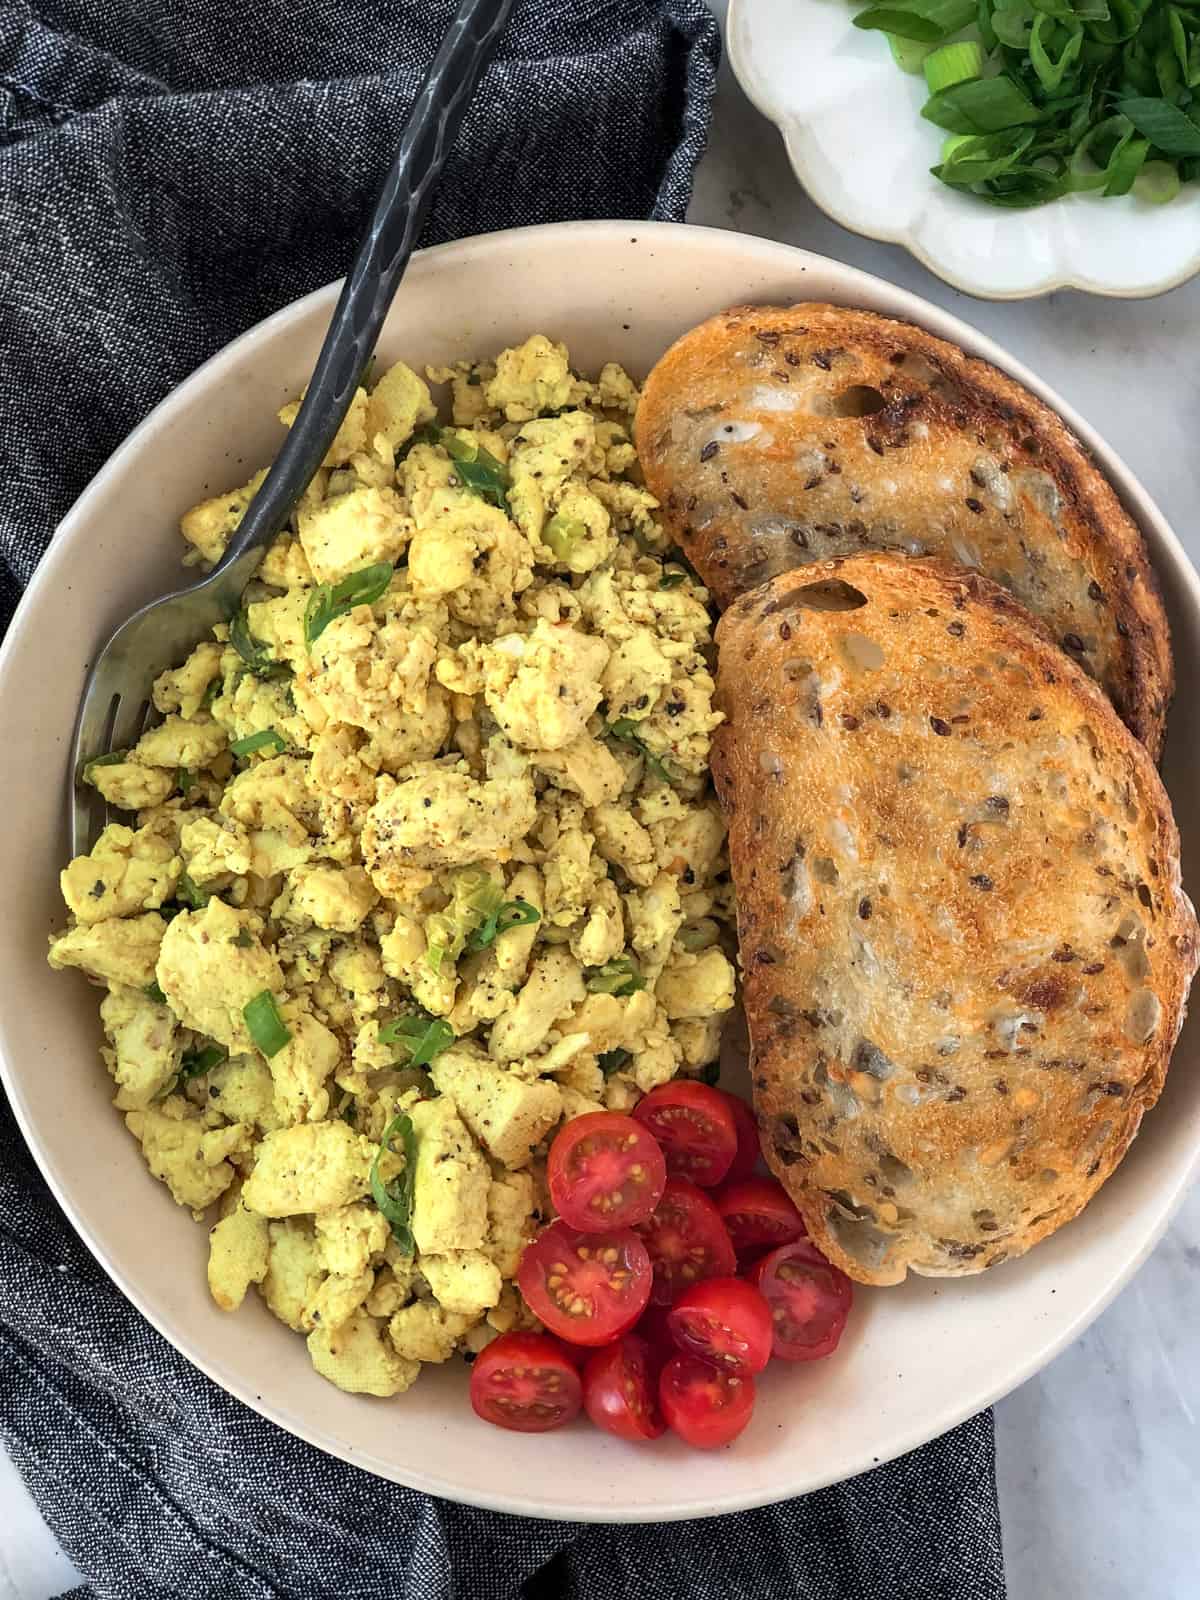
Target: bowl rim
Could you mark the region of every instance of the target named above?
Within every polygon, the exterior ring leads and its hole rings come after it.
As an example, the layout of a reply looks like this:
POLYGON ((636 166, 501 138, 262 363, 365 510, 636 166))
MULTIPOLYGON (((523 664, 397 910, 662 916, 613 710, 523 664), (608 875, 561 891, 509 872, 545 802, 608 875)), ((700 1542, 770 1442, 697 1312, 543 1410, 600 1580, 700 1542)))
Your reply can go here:
MULTIPOLYGON (((791 245, 720 229, 659 222, 638 222, 632 239, 628 219, 544 224, 473 236, 418 252, 423 261, 497 253, 573 233, 584 247, 590 241, 630 245, 686 241, 701 260, 707 251, 724 254, 735 239, 751 264, 773 267, 802 285, 807 269, 832 270, 848 303, 858 292, 869 298, 883 293, 897 315, 927 326, 1001 368, 1050 404, 1092 451, 1139 526, 1153 528, 1156 564, 1170 569, 1190 608, 1200 615, 1200 576, 1140 480, 1072 407, 1028 369, 956 316, 883 279, 791 245)), ((557 1521, 641 1523, 692 1519, 752 1509, 793 1497, 795 1488, 768 1486, 699 1501, 677 1493, 650 1504, 628 1506, 616 1517, 611 1503, 583 1500, 541 1509, 503 1488, 465 1498, 454 1482, 422 1472, 399 1474, 391 1463, 344 1443, 336 1434, 224 1372, 187 1331, 169 1332, 165 1316, 146 1309, 136 1285, 114 1265, 86 1215, 71 1204, 41 1143, 0 1029, 0 1077, 19 1128, 49 1189, 91 1254, 132 1305, 190 1363, 257 1414, 322 1451, 380 1477, 432 1495, 511 1514, 557 1521)), ((1078 1308, 1067 1324, 1031 1348, 1024 1360, 966 1398, 948 1402, 932 1421, 916 1421, 891 1439, 882 1457, 863 1445, 846 1468, 813 1475, 805 1493, 845 1480, 936 1438, 1019 1387, 1074 1341, 1122 1290, 1158 1243, 1200 1171, 1200 1125, 1189 1160, 1167 1191, 1155 1191, 1141 1240, 1128 1259, 1090 1295, 1081 1296, 1078 1308)), ((301 321, 318 307, 331 309, 341 284, 334 282, 305 295, 246 330, 185 378, 144 418, 101 467, 65 515, 25 591, 0 650, 0 679, 40 600, 42 590, 53 584, 74 536, 87 524, 90 505, 198 389, 221 381, 224 371, 292 321, 301 321)))
MULTIPOLYGON (((1200 273, 1200 247, 1181 269, 1149 284, 1121 285, 1101 282, 1080 271, 1045 275, 1008 290, 985 287, 953 270, 924 245, 911 229, 869 225, 851 213, 839 195, 848 195, 849 187, 835 183, 837 174, 827 164, 810 159, 806 126, 781 106, 754 65, 747 43, 754 0, 728 0, 725 42, 731 70, 750 103, 779 131, 795 178, 818 208, 843 228, 861 238, 902 247, 927 270, 954 289, 980 300, 1005 303, 1041 298, 1063 290, 1075 290, 1108 299, 1139 300, 1155 298, 1185 284, 1200 273)), ((1055 201, 1039 210, 1048 210, 1061 202, 1055 201)))

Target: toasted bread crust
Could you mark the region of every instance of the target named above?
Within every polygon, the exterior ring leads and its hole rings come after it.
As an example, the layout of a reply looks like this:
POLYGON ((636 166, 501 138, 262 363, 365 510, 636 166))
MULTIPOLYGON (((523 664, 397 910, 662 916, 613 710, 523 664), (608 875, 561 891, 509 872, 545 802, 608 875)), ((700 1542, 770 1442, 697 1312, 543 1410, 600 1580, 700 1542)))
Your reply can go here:
POLYGON ((928 1276, 972 1273, 1020 1254, 1077 1214, 1117 1165, 1162 1088, 1197 957, 1196 919, 1180 883, 1178 831, 1154 764, 1094 684, 1005 590, 979 575, 882 553, 786 572, 732 604, 719 625, 718 703, 728 719, 714 737, 713 773, 727 815, 757 1113, 765 1156, 798 1205, 817 1245, 856 1280, 883 1285, 901 1281, 909 1269, 928 1276))
POLYGON ((721 606, 790 567, 876 548, 940 557, 998 580, 1046 623, 1057 642, 1102 685, 1126 722, 1158 759, 1173 681, 1168 623, 1139 531, 1085 451, 1056 413, 996 368, 911 325, 852 308, 804 303, 790 308, 735 307, 685 334, 662 358, 647 379, 637 419, 637 442, 648 485, 661 502, 672 532, 721 606))

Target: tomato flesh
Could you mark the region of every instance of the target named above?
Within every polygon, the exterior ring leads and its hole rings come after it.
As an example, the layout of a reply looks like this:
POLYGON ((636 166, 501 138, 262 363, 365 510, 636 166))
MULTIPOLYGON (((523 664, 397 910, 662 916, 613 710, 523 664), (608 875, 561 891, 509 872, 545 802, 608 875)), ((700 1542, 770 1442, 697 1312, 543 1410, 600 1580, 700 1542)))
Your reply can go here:
POLYGON ((556 1341, 544 1335, 532 1333, 508 1333, 497 1338, 478 1355, 471 1370, 470 1399, 477 1416, 494 1425, 517 1432, 546 1432, 566 1424, 576 1416, 582 1405, 581 1378, 556 1341))
POLYGON ((634 1117, 649 1129, 664 1151, 668 1174, 687 1179, 703 1187, 712 1187, 723 1181, 737 1153, 738 1133, 729 1098, 717 1089, 689 1080, 676 1080, 649 1091, 634 1109, 634 1117))
POLYGON ((524 1251, 518 1273, 518 1286, 528 1307, 550 1332, 571 1343, 588 1346, 602 1345, 629 1329, 644 1310, 651 1292, 652 1268, 645 1244, 631 1229, 618 1229, 603 1233, 584 1233, 558 1220, 542 1232, 524 1251))
POLYGON ((751 1377, 765 1369, 772 1353, 773 1331, 772 1312, 761 1291, 737 1277, 711 1278, 687 1289, 669 1312, 668 1323, 673 1340, 682 1352, 700 1358, 724 1372, 751 1377))
POLYGON ((752 1416, 755 1398, 754 1378, 725 1372, 698 1358, 680 1353, 673 1357, 662 1370, 659 1382, 660 1407, 667 1424, 683 1441, 697 1449, 713 1449, 730 1442, 742 1432, 752 1416))
POLYGON ((657 1401, 656 1369, 648 1345, 636 1335, 629 1334, 589 1356, 583 1375, 583 1404, 589 1418, 597 1426, 621 1438, 636 1442, 658 1438, 666 1430, 657 1401))
POLYGON ((661 1199, 652 1217, 638 1228, 653 1265, 652 1301, 661 1305, 670 1305, 686 1287, 705 1278, 733 1276, 737 1260, 727 1231, 713 1203, 698 1187, 684 1179, 669 1177, 661 1199))
POLYGON ((805 1236, 806 1230, 802 1217, 782 1186, 774 1179, 752 1177, 725 1185, 715 1197, 715 1204, 728 1230, 738 1257, 758 1251, 777 1248, 805 1236))
POLYGON ((736 1150, 733 1161, 726 1174, 725 1181, 732 1182, 748 1178, 755 1173, 760 1157, 760 1144, 757 1125, 752 1109, 744 1100, 725 1091, 717 1091, 723 1094, 734 1120, 737 1139, 736 1150))
POLYGON ((597 1112, 573 1118, 556 1137, 550 1149, 547 1170, 550 1196, 561 1218, 572 1227, 587 1232, 601 1232, 642 1222, 652 1214, 662 1194, 667 1175, 664 1154, 647 1126, 621 1113, 597 1112))
POLYGON ((837 1346, 843 1332, 854 1295, 850 1278, 826 1259, 809 1239, 803 1238, 776 1249, 757 1262, 751 1270, 750 1280, 761 1292, 771 1308, 773 1324, 773 1355, 789 1361, 810 1361, 829 1355, 837 1346))

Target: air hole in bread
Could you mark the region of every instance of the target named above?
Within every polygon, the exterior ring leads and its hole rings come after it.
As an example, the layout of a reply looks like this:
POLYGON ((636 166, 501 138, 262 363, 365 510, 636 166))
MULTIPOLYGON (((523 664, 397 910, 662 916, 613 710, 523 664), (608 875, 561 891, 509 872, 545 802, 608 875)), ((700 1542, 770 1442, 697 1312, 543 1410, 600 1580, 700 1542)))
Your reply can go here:
POLYGON ((776 1155, 785 1166, 791 1166, 804 1161, 803 1142, 799 1130, 797 1118, 792 1115, 784 1115, 773 1118, 770 1127, 771 1142, 776 1155))
POLYGON ((813 859, 812 866, 813 875, 821 882, 830 885, 836 884, 839 880, 839 872, 833 860, 828 857, 818 857, 813 859))
POLYGON ((884 1151, 878 1158, 879 1171, 886 1183, 894 1187, 900 1187, 912 1180, 913 1174, 911 1168, 891 1153, 884 1151))
POLYGON ((1143 987, 1135 991, 1130 998, 1122 1030, 1130 1040, 1139 1045, 1147 1043, 1155 1032, 1161 1019, 1162 1007, 1159 998, 1151 989, 1143 987))
POLYGON ((883 666, 886 659, 884 651, 878 643, 861 632, 851 630, 843 634, 840 639, 841 648, 851 667, 860 671, 879 671, 883 666))
POLYGON ((779 598, 768 603, 763 609, 764 616, 795 609, 805 609, 819 611, 848 611, 862 608, 868 604, 867 597, 859 590, 841 580, 831 579, 791 589, 779 598))
POLYGON ((942 377, 939 371, 925 356, 909 351, 894 353, 891 358, 892 363, 905 377, 922 386, 932 385, 942 377))
POLYGON ((1110 942, 1125 973, 1134 983, 1140 983, 1149 976, 1151 969, 1145 947, 1146 929, 1138 917, 1130 913, 1123 917, 1114 936, 1110 942))
POLYGON ((874 414, 884 409, 887 403, 885 396, 875 387, 864 385, 852 385, 833 398, 830 407, 830 415, 848 418, 856 418, 874 414))
POLYGON ((830 1211, 827 1220, 830 1231, 845 1254, 869 1268, 878 1269, 884 1266, 895 1240, 869 1221, 848 1218, 835 1209, 830 1211))
POLYGON ((828 1190, 824 1192, 827 1198, 839 1213, 850 1220, 857 1221, 876 1221, 876 1214, 871 1206, 856 1203, 851 1195, 842 1190, 828 1190))
POLYGON ((871 1040, 864 1038, 859 1041, 854 1053, 853 1064, 855 1069, 865 1073, 881 1082, 885 1081, 892 1076, 896 1069, 890 1058, 871 1040))

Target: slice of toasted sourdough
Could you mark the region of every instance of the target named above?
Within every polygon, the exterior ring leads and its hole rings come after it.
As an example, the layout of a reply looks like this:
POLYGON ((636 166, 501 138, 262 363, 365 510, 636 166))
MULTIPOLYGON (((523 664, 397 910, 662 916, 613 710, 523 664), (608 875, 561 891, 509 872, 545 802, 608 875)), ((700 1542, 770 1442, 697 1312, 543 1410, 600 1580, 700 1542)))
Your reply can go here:
POLYGON ((1103 686, 1122 717, 1158 758, 1173 683, 1168 624, 1139 531, 1082 447, 1055 412, 995 368, 914 326, 853 308, 803 303, 792 308, 738 307, 686 333, 662 358, 647 379, 637 417, 637 443, 648 486, 660 501, 674 535, 722 608, 737 595, 794 566, 878 548, 943 558, 998 580, 1044 621, 1059 644, 1103 686))
POLYGON ((715 735, 713 773, 727 815, 756 1109, 765 1156, 801 1210, 815 1243, 856 1280, 891 1285, 906 1276, 970 1274, 1023 1252, 1077 1214, 1117 1165, 1162 1088, 1197 958, 1197 922, 1180 882, 1178 831, 1154 764, 1099 691, 1006 591, 985 578, 932 562, 878 553, 783 574, 735 602, 719 624, 718 703, 728 719, 715 735))

